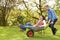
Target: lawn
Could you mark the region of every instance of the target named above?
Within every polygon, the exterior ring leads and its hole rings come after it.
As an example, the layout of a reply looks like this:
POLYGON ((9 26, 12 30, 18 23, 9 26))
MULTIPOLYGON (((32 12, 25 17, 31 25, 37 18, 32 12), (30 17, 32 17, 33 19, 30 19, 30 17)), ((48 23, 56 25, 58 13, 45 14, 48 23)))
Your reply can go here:
POLYGON ((35 33, 34 37, 30 37, 30 38, 26 36, 26 32, 20 32, 18 27, 14 26, 10 27, 6 26, 8 27, 1 27, 0 25, 0 40, 60 40, 60 29, 59 25, 56 25, 56 27, 58 30, 56 34, 57 35, 52 35, 50 28, 47 28, 45 32, 45 34, 41 35, 39 33, 35 33))

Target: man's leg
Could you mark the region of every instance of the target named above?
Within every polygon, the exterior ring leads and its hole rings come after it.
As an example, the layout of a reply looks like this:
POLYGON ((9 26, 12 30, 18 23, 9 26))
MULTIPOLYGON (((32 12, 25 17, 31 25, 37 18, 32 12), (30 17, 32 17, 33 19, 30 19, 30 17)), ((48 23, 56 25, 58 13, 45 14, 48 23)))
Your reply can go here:
MULTIPOLYGON (((53 23, 54 24, 49 24, 49 26, 51 29, 53 33, 54 36, 56 32, 56 28, 54 26, 57 20, 56 18, 53 23)), ((50 21, 50 23, 51 23, 51 22, 50 21)))
MULTIPOLYGON (((54 36, 56 33, 57 29, 55 27, 54 30, 54 36)), ((54 26, 57 21, 57 19, 55 19, 53 24, 54 26)))
POLYGON ((54 33, 54 29, 55 29, 53 24, 49 24, 49 27, 51 28, 53 35, 54 33))

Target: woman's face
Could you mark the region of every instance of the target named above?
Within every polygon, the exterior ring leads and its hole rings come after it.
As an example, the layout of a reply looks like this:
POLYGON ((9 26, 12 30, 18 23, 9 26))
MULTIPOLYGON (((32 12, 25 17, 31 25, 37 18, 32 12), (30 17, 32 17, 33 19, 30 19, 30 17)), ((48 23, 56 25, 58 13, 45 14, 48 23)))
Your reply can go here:
POLYGON ((43 18, 44 17, 40 16, 40 20, 43 20, 43 18))

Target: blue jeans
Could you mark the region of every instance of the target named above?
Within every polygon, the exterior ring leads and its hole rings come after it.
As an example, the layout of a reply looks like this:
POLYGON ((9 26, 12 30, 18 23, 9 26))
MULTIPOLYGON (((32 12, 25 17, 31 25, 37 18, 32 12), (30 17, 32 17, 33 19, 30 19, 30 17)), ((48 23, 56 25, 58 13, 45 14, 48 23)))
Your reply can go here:
POLYGON ((20 27, 20 29, 25 30, 26 30, 26 27, 25 26, 21 24, 20 27))
POLYGON ((51 24, 52 21, 50 21, 49 27, 51 28, 53 34, 55 34, 56 28, 54 26, 57 21, 57 20, 56 18, 53 22, 53 24, 51 24))
POLYGON ((31 24, 27 25, 29 24, 25 25, 22 25, 21 23, 20 28, 21 29, 25 31, 28 25, 28 27, 34 26, 31 24))

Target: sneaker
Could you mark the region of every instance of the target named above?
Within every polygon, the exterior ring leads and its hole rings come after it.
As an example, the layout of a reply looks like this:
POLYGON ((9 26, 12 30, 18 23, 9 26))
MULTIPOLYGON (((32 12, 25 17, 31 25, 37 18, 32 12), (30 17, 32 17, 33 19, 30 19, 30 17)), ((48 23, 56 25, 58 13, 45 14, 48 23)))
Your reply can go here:
POLYGON ((57 31, 57 29, 55 29, 53 35, 55 35, 57 31))

